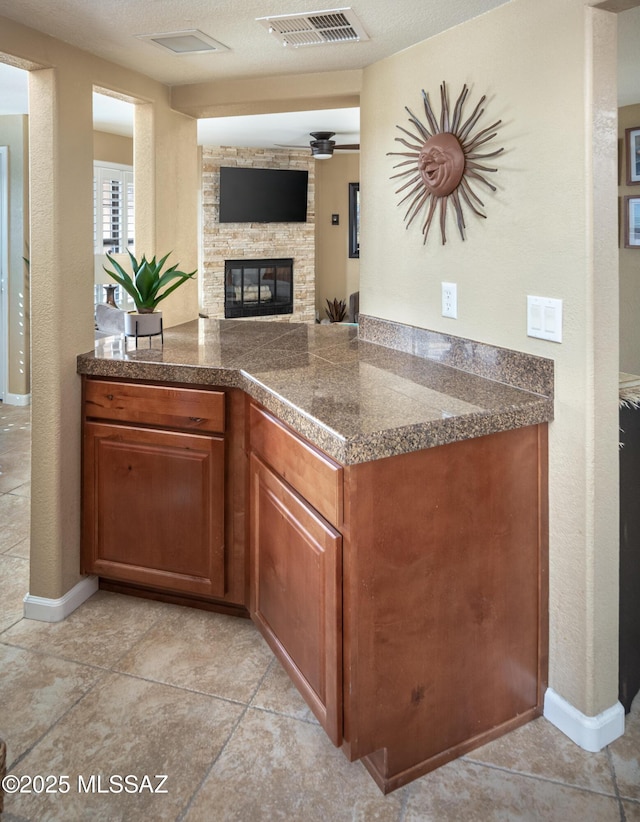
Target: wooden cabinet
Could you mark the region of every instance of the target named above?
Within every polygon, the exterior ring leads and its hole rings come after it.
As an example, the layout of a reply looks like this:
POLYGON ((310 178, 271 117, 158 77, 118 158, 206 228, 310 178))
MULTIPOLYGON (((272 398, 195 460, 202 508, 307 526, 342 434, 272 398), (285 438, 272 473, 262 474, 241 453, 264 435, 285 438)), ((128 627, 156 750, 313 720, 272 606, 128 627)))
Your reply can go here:
POLYGON ((251 449, 262 457, 290 486, 294 488, 330 523, 339 528, 343 517, 343 468, 316 448, 303 440, 269 413, 250 402, 249 415, 251 449))
POLYGON ((199 594, 223 596, 224 592, 224 440, 220 438, 120 425, 87 422, 85 426, 85 488, 91 489, 85 499, 88 570, 102 576, 199 594))
POLYGON ((547 652, 547 547, 546 426, 533 426, 352 466, 339 466, 253 403, 250 409, 251 615, 331 738, 351 760, 360 759, 385 793, 540 715, 546 680, 547 652))
POLYGON ((84 394, 83 459, 83 529, 82 562, 84 572, 96 574, 103 580, 150 591, 163 592, 194 599, 229 601, 246 606, 244 563, 244 496, 242 479, 229 475, 244 452, 232 436, 242 421, 242 411, 226 431, 226 405, 233 401, 222 391, 85 379, 84 394))
POLYGON ((256 624, 302 694, 334 744, 342 743, 342 684, 341 655, 342 651, 341 620, 342 536, 272 470, 252 453, 250 460, 251 537, 252 557, 251 614, 256 624))
POLYGON ((541 715, 547 668, 547 426, 536 425, 349 466, 340 465, 240 391, 143 384, 84 377, 83 568, 114 588, 251 616, 331 739, 352 760, 360 759, 385 793, 541 715))
POLYGON ((335 745, 342 744, 342 537, 338 529, 342 514, 342 468, 319 451, 298 437, 264 410, 251 403, 249 412, 251 455, 250 468, 251 616, 335 745))
POLYGON ((547 427, 540 424, 345 468, 345 527, 343 533, 344 752, 352 759, 360 759, 385 793, 541 715, 547 674, 548 596, 547 577, 547 427))

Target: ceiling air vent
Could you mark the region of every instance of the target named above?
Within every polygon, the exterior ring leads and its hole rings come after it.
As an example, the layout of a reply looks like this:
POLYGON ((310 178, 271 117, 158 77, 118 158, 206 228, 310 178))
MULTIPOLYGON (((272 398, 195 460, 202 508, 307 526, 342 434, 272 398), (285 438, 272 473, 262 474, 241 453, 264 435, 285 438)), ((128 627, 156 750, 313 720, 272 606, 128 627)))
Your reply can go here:
POLYGON ((284 45, 295 47, 336 43, 355 42, 369 39, 362 25, 351 8, 343 8, 331 10, 256 18, 264 26, 284 45))
POLYGON ((177 55, 211 53, 229 50, 224 45, 198 30, 183 30, 185 31, 140 35, 135 35, 139 39, 146 40, 157 46, 177 55))

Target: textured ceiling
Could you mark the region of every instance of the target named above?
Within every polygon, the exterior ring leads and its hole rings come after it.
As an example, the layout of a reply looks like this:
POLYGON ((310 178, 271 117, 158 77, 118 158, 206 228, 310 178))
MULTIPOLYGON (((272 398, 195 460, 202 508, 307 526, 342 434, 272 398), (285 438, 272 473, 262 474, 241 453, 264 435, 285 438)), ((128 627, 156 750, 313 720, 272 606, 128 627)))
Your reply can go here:
MULTIPOLYGON (((361 0, 352 6, 371 39, 367 42, 314 46, 292 49, 284 47, 254 18, 335 6, 287 0, 260 1, 200 0, 63 0, 0 0, 0 14, 172 85, 243 76, 298 73, 362 67, 510 0, 361 0), (182 30, 197 28, 230 48, 226 53, 177 57, 133 35, 182 30)), ((197 126, 200 144, 273 146, 279 143, 307 145, 309 131, 334 130, 340 142, 358 142, 359 120, 357 108, 334 111, 286 113, 201 120, 197 126)), ((640 104, 640 8, 633 8, 618 15, 619 105, 640 104)), ((97 129, 127 135, 132 133, 132 107, 110 98, 98 95, 94 99, 94 116, 97 129)), ((26 75, 0 63, 0 114, 27 112, 26 75)))
POLYGON ((329 2, 325 7, 313 0, 312 10, 304 0, 145 0, 0 0, 0 14, 119 64, 139 71, 170 86, 226 78, 361 68, 451 27, 503 4, 508 0, 360 0, 352 6, 370 38, 365 42, 312 46, 295 49, 282 46, 256 19, 260 17, 337 8, 329 2), (150 43, 136 39, 136 35, 197 29, 230 49, 219 53, 175 56, 150 43))

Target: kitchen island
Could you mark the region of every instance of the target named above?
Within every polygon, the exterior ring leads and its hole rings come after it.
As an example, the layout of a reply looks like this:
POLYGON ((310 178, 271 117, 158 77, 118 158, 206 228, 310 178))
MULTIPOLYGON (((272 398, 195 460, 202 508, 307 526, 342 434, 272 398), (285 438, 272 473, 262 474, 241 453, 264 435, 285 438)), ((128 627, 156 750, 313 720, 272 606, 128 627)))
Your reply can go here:
POLYGON ((389 791, 540 714, 547 677, 547 424, 553 414, 553 370, 550 361, 365 317, 360 328, 201 319, 166 331, 163 347, 130 349, 122 339, 108 338, 77 360, 83 380, 83 571, 100 575, 103 587, 251 616, 334 743, 351 759, 361 759, 383 791, 389 791))

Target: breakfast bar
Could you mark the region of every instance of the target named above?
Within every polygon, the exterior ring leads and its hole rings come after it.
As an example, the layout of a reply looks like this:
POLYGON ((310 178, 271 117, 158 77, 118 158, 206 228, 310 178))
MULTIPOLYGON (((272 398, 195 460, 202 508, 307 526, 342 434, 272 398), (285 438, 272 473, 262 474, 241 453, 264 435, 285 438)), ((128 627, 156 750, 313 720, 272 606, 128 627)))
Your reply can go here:
POLYGON ((136 349, 123 337, 105 337, 76 364, 83 381, 83 572, 98 575, 102 588, 251 617, 333 742, 352 760, 360 759, 385 793, 541 714, 547 671, 547 424, 553 417, 553 364, 548 360, 363 316, 359 326, 200 319, 165 331, 164 343, 136 349))

